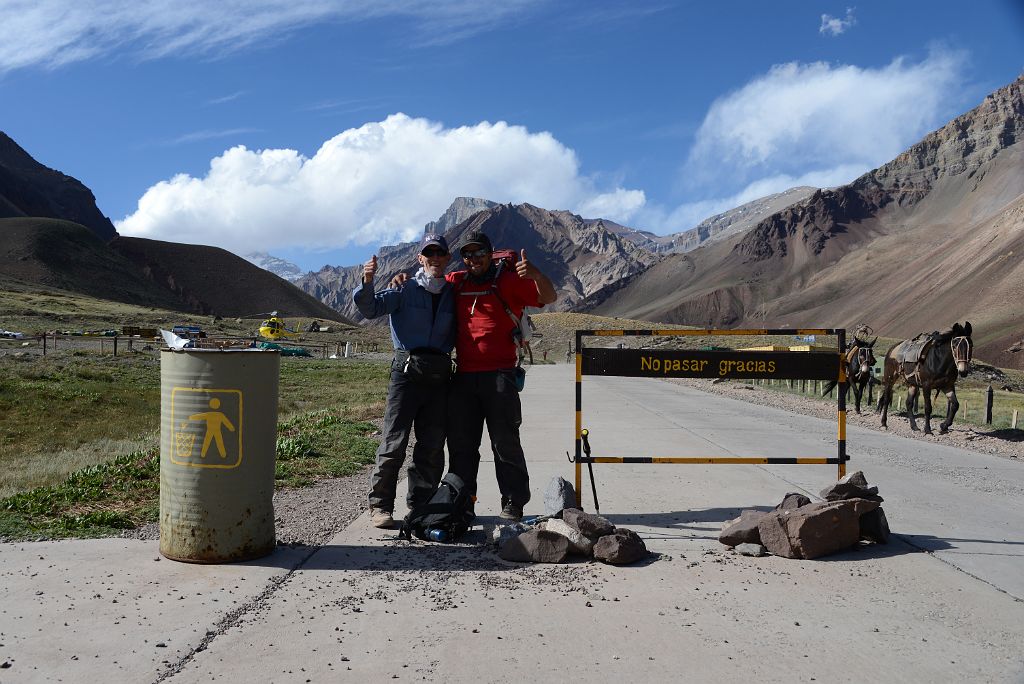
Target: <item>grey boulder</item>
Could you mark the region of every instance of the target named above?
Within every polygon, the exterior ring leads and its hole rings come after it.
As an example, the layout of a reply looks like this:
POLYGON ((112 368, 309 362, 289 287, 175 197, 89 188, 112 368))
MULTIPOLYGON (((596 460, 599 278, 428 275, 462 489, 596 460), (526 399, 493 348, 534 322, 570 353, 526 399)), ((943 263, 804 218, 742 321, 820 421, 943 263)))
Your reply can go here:
POLYGON ((541 523, 541 528, 561 535, 567 538, 570 543, 570 552, 586 556, 592 555, 593 547, 593 543, 590 539, 561 519, 553 518, 541 523))
POLYGON ((575 508, 568 508, 563 510, 562 515, 562 519, 572 527, 578 530, 583 534, 593 540, 597 540, 606 535, 612 534, 615 530, 614 525, 604 517, 598 515, 586 513, 579 509, 575 508))
POLYGON ((566 508, 572 508, 576 506, 576 498, 575 491, 572 485, 562 477, 555 477, 550 481, 545 493, 544 500, 545 514, 551 516, 556 515, 566 508))
POLYGON ((567 538, 555 532, 539 529, 532 529, 509 540, 498 550, 498 556, 506 561, 523 562, 558 563, 564 562, 568 558, 570 550, 570 543, 567 538))
POLYGON ((601 537, 593 547, 594 558, 610 564, 619 565, 629 564, 646 557, 649 553, 643 541, 634 531, 623 528, 617 528, 614 533, 601 537))

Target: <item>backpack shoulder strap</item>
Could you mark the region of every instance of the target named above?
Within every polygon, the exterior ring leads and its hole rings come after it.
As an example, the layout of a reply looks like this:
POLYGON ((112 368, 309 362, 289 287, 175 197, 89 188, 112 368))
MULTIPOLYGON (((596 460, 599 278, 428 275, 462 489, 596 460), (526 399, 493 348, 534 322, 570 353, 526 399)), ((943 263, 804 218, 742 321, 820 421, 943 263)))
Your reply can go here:
POLYGON ((460 294, 465 287, 468 277, 468 271, 457 271, 452 274, 457 277, 452 284, 452 288, 455 294, 460 294))

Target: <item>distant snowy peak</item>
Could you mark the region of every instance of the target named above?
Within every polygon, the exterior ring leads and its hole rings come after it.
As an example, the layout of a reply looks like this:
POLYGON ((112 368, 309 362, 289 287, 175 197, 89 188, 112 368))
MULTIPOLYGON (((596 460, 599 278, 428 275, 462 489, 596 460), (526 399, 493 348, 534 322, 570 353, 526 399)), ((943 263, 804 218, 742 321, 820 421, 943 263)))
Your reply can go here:
POLYGON ((257 266, 291 282, 295 282, 304 276, 305 272, 301 270, 298 266, 290 262, 263 252, 255 252, 243 256, 245 259, 257 266))

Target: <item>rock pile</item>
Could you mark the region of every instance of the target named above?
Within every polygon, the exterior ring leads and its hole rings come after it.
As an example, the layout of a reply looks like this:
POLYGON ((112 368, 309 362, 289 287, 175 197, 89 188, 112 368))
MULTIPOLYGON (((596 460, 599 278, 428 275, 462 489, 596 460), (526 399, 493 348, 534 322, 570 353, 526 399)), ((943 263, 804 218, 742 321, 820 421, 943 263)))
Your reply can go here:
POLYGON ((750 545, 762 547, 773 555, 797 559, 813 559, 847 549, 862 540, 877 543, 887 543, 890 534, 886 517, 880 505, 883 500, 878 494, 878 488, 870 486, 861 471, 856 471, 821 491, 822 502, 812 502, 807 497, 797 493, 790 493, 771 511, 743 510, 739 518, 726 522, 719 537, 721 543, 733 547, 745 555, 762 555, 759 549, 753 549, 750 545))
POLYGON ((545 497, 547 515, 511 525, 496 527, 491 534, 491 540, 498 548, 498 556, 504 560, 522 562, 563 563, 572 555, 590 557, 609 564, 622 565, 631 563, 646 557, 649 553, 642 539, 632 530, 616 527, 604 517, 570 507, 575 501, 575 495, 570 484, 561 478, 554 478, 545 497))

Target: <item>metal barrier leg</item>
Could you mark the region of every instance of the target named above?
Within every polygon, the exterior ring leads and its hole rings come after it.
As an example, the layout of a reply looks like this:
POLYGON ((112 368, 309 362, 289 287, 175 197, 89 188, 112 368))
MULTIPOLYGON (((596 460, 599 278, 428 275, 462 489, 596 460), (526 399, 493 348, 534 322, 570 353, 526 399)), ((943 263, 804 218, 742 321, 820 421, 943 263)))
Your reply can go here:
POLYGON ((588 462, 588 468, 592 490, 592 493, 595 506, 595 512, 599 514, 599 503, 596 491, 596 487, 592 465, 592 463, 588 462))

